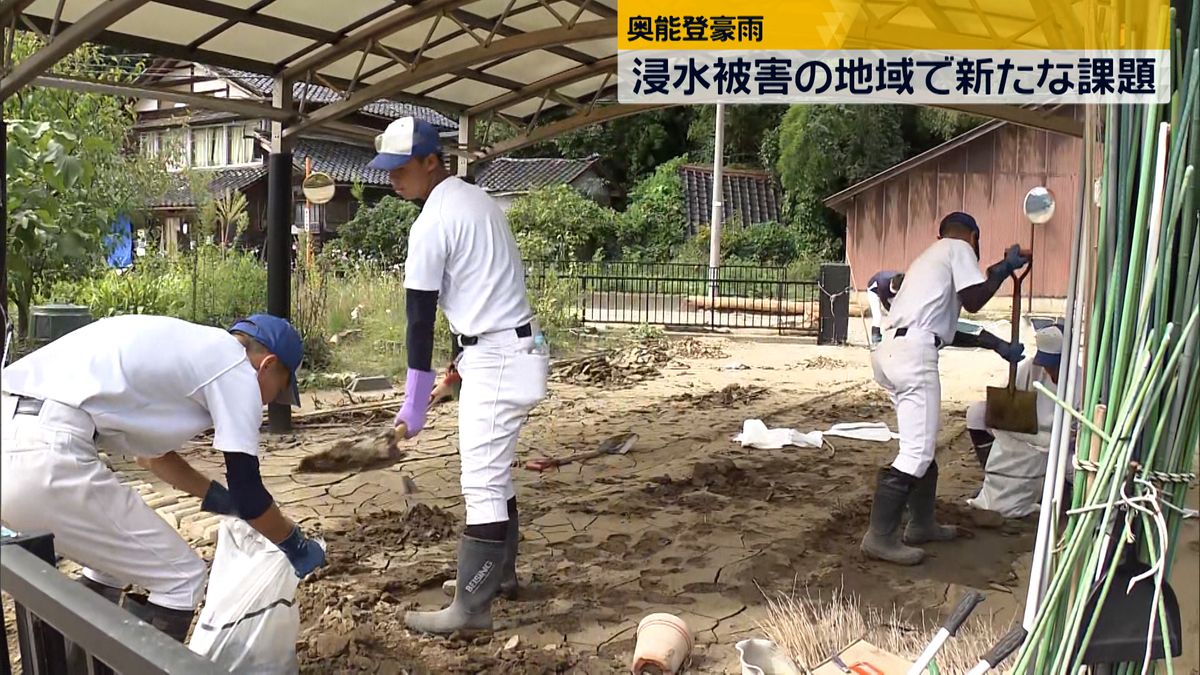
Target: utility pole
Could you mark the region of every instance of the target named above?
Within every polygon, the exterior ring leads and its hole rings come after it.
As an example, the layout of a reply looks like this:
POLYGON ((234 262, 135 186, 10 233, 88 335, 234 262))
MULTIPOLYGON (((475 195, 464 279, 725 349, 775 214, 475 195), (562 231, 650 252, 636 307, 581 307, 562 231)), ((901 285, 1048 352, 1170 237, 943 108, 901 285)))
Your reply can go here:
MULTIPOLYGON (((718 273, 721 257, 721 234, 723 219, 723 161, 724 119, 725 105, 717 102, 716 107, 713 176, 712 208, 711 212, 709 272, 711 288, 711 299, 715 305, 715 300, 718 294, 718 273)), ((715 312, 715 306, 711 308, 715 312)))

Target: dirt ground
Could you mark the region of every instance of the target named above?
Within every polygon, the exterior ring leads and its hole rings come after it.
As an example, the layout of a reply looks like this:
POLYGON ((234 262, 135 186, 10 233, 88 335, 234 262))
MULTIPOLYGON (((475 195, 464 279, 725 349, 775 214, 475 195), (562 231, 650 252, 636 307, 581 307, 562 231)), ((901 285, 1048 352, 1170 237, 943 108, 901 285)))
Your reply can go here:
MULTIPOLYGON (((628 673, 637 622, 649 612, 671 611, 687 621, 697 643, 689 673, 738 673, 735 642, 758 635, 769 595, 841 587, 880 608, 900 607, 907 615, 937 620, 964 587, 980 589, 988 598, 976 615, 1007 626, 1022 607, 1036 520, 988 522, 965 504, 982 478, 965 432, 964 407, 1007 373, 999 361, 978 351, 942 351, 943 427, 939 440, 939 518, 972 530, 972 538, 927 546, 928 559, 918 567, 900 568, 863 559, 856 548, 866 524, 876 468, 891 461, 896 445, 831 438, 832 448, 767 450, 744 448, 732 440, 747 418, 812 432, 839 422, 884 421, 895 430, 895 415, 884 393, 872 382, 868 351, 861 347, 828 347, 763 337, 754 340, 690 339, 688 354, 658 369, 660 375, 638 375, 615 387, 598 386, 596 373, 586 374, 587 386, 554 381, 549 398, 534 412, 520 440, 516 478, 523 533, 518 569, 524 592, 517 601, 495 601, 495 634, 480 638, 426 638, 407 633, 401 623, 405 609, 443 607, 442 582, 454 576, 454 548, 462 517, 455 448, 455 402, 436 407, 428 428, 404 448, 405 458, 391 467, 358 472, 307 474, 294 471, 307 455, 375 433, 394 411, 305 424, 294 435, 268 438, 263 463, 265 480, 287 514, 325 535, 331 563, 299 587, 301 670, 310 673, 628 673), (640 439, 626 456, 607 456, 540 474, 522 467, 531 458, 591 450, 608 436, 635 431, 640 439), (405 477, 414 480, 417 492, 404 495, 405 477)), ((1186 660, 1176 672, 1195 672, 1200 626, 1197 524, 1188 522, 1173 584, 1183 606, 1186 660)), ((199 448, 190 457, 216 476, 216 459, 199 448)), ((132 464, 117 467, 149 481, 132 464)))

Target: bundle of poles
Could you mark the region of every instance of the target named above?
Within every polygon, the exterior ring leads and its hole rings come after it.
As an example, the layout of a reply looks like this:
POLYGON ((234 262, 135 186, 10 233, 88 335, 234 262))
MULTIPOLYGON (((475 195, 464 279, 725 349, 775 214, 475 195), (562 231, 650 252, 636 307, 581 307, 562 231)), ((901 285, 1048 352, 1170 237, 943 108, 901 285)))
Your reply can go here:
POLYGON ((1124 675, 1154 671, 1173 673, 1170 654, 1180 649, 1171 642, 1166 588, 1183 518, 1193 515, 1184 506, 1200 439, 1200 359, 1196 358, 1200 335, 1200 234, 1198 230, 1195 168, 1200 158, 1200 49, 1200 12, 1193 7, 1188 17, 1171 14, 1171 101, 1163 105, 1088 107, 1085 116, 1084 178, 1066 314, 1067 347, 1057 392, 1037 386, 1058 404, 1024 622, 1027 634, 1012 672, 1057 675, 1091 670, 1124 675), (1142 658, 1097 665, 1086 659, 1105 605, 1127 595, 1136 583, 1154 588, 1140 623, 1148 626, 1142 658), (1119 566, 1135 556, 1145 572, 1129 580, 1117 574, 1119 566))

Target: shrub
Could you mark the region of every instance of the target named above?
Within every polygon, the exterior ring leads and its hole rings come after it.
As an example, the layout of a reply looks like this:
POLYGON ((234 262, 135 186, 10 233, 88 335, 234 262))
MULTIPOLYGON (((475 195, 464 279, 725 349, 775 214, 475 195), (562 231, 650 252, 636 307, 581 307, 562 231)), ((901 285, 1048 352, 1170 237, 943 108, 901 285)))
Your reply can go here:
MULTIPOLYGON (((731 220, 722 229, 722 260, 726 262, 737 259, 750 264, 777 266, 786 266, 802 257, 805 252, 804 239, 795 228, 773 222, 757 224, 745 227, 731 220)), ((707 262, 709 252, 709 229, 704 227, 683 246, 679 257, 683 260, 694 262, 707 262)))
POLYGON ((416 205, 388 194, 373 205, 361 205, 353 219, 339 227, 337 239, 326 245, 336 252, 342 252, 351 257, 370 261, 385 266, 402 265, 406 256, 409 231, 420 210, 416 205))
POLYGON ((612 247, 615 240, 617 215, 612 209, 599 204, 566 185, 558 185, 537 189, 515 200, 507 213, 508 219, 523 256, 528 259, 551 260, 589 260, 612 247))
POLYGON ((80 281, 70 301, 77 304, 86 305, 94 319, 129 314, 146 314, 172 316, 179 316, 185 308, 185 287, 183 279, 175 276, 163 278, 155 275, 133 270, 122 273, 114 270, 107 270, 100 275, 80 281))

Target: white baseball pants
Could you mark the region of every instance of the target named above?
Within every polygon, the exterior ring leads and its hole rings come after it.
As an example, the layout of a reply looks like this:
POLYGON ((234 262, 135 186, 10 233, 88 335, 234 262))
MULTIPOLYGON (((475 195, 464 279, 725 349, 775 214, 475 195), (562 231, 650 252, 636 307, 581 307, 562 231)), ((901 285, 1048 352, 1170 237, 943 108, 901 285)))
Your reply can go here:
POLYGON ((917 479, 923 476, 934 458, 940 422, 940 381, 938 367, 938 350, 932 333, 910 329, 906 335, 897 338, 889 332, 880 345, 871 355, 875 380, 891 395, 897 414, 900 449, 892 467, 917 479))
POLYGON ((466 526, 508 521, 507 501, 515 495, 512 477, 512 468, 519 433, 529 413, 546 395, 549 357, 534 351, 534 337, 519 338, 513 329, 481 336, 477 344, 464 348, 456 364, 463 382, 459 393, 459 447, 461 463, 461 486, 466 506, 466 526))
POLYGON ((85 566, 84 575, 99 583, 120 588, 133 583, 147 590, 151 603, 174 610, 194 610, 202 598, 207 574, 206 565, 177 532, 139 497, 134 490, 120 484, 116 475, 100 459, 93 439, 94 427, 90 417, 82 411, 47 400, 38 415, 15 415, 16 397, 5 394, 2 399, 0 442, 0 518, 10 529, 29 532, 47 531, 53 533, 56 552, 85 566))
POLYGON ((871 328, 881 328, 885 316, 880 297, 873 291, 867 291, 867 296, 871 317, 871 328))

